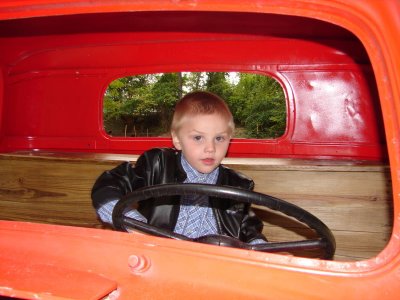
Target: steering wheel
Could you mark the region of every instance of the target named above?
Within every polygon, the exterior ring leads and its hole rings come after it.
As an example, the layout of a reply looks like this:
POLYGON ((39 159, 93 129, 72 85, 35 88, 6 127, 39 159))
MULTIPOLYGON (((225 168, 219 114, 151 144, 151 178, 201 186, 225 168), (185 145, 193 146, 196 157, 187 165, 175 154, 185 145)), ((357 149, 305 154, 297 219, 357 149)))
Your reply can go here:
POLYGON ((267 195, 248 190, 225 186, 221 186, 206 184, 163 184, 150 186, 135 190, 118 201, 114 208, 112 216, 114 226, 117 230, 126 231, 128 227, 148 234, 180 240, 192 241, 216 245, 268 252, 288 252, 296 250, 300 250, 323 249, 325 259, 332 259, 335 252, 336 245, 334 236, 330 230, 323 222, 313 215, 305 210, 295 205, 283 200, 267 195), (123 215, 126 208, 140 201, 163 196, 186 195, 192 194, 203 195, 234 200, 266 207, 273 210, 278 211, 292 217, 311 228, 315 230, 319 237, 314 239, 284 242, 268 242, 261 244, 251 245, 229 236, 213 235, 203 236, 196 239, 192 239, 180 234, 153 226, 123 215))

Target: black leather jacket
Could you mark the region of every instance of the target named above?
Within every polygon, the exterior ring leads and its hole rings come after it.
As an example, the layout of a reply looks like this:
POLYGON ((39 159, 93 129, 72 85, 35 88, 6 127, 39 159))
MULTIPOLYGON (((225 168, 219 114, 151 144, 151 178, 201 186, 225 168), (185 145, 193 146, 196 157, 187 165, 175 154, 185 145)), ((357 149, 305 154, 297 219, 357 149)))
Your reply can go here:
MULTIPOLYGON (((93 206, 97 209, 103 204, 109 201, 118 199, 138 188, 152 185, 170 183, 182 183, 187 177, 181 165, 180 158, 181 152, 170 148, 156 148, 143 153, 133 168, 129 162, 123 163, 111 170, 103 173, 94 184, 92 191, 93 206)), ((261 233, 263 225, 250 208, 249 204, 238 202, 233 200, 210 197, 209 201, 214 213, 219 233, 237 238, 244 242, 250 242, 255 239, 266 239, 261 233)), ((180 208, 180 196, 169 196, 161 198, 145 200, 139 203, 138 211, 147 218, 149 224, 173 231, 176 224, 180 208)), ((250 179, 220 164, 218 180, 216 184, 237 187, 252 190, 255 183, 250 179)))

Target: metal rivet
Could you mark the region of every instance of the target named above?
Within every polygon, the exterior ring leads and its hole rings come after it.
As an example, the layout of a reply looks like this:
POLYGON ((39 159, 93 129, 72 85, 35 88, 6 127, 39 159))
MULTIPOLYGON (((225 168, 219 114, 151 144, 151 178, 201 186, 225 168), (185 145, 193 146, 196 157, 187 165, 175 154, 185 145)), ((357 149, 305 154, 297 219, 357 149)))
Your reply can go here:
POLYGON ((150 265, 150 260, 144 256, 142 255, 131 255, 128 259, 128 264, 130 268, 131 272, 135 273, 139 273, 144 272, 149 269, 150 265))

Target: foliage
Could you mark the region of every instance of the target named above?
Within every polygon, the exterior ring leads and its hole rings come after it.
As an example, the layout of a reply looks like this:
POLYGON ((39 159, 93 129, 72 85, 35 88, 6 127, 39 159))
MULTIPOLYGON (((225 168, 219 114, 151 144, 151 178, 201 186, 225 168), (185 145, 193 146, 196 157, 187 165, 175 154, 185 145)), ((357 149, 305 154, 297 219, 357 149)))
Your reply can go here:
POLYGON ((218 95, 227 101, 231 97, 232 91, 232 87, 227 80, 228 73, 216 72, 208 72, 207 75, 206 90, 213 93, 218 95))
POLYGON ((282 89, 277 81, 270 77, 253 74, 241 73, 239 81, 234 90, 230 103, 236 117, 236 122, 245 127, 247 137, 264 138, 275 138, 280 136, 284 133, 286 125, 286 107, 284 94, 282 89))
POLYGON ((103 112, 105 121, 112 119, 124 118, 140 114, 143 106, 147 107, 146 103, 148 98, 152 96, 147 92, 151 79, 151 75, 140 75, 138 76, 131 76, 118 79, 113 81, 109 86, 105 94, 103 112))
POLYGON ((174 107, 177 100, 181 98, 182 94, 182 77, 181 73, 165 73, 158 76, 158 80, 154 84, 151 89, 153 105, 152 107, 152 111, 157 112, 160 118, 160 126, 163 132, 168 132, 169 126, 172 116, 171 112, 172 112, 174 107))
POLYGON ((213 72, 189 72, 187 73, 170 73, 139 75, 126 77, 115 80, 110 84, 105 94, 103 110, 106 131, 114 135, 151 136, 168 134, 170 122, 175 104, 185 93, 196 90, 204 90, 212 92, 226 100, 232 111, 237 127, 243 127, 247 138, 274 138, 283 134, 286 127, 286 110, 285 97, 281 86, 273 78, 261 75, 241 73, 213 72))

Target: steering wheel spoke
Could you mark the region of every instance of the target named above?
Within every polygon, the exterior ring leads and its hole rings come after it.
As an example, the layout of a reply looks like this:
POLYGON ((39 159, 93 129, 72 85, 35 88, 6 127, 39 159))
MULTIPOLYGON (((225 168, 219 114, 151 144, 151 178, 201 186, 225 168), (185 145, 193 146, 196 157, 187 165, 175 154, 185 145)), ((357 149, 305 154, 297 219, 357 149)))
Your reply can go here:
POLYGON ((187 237, 187 236, 175 233, 168 230, 162 229, 137 220, 130 217, 124 216, 120 219, 120 225, 118 226, 122 226, 125 231, 128 231, 128 228, 134 229, 142 232, 156 236, 165 237, 173 239, 178 240, 192 241, 192 239, 187 237))
POLYGON ((271 242, 264 244, 250 245, 250 249, 259 251, 270 252, 288 252, 298 250, 312 250, 324 248, 326 247, 326 241, 321 238, 315 239, 296 241, 282 242, 271 242))

